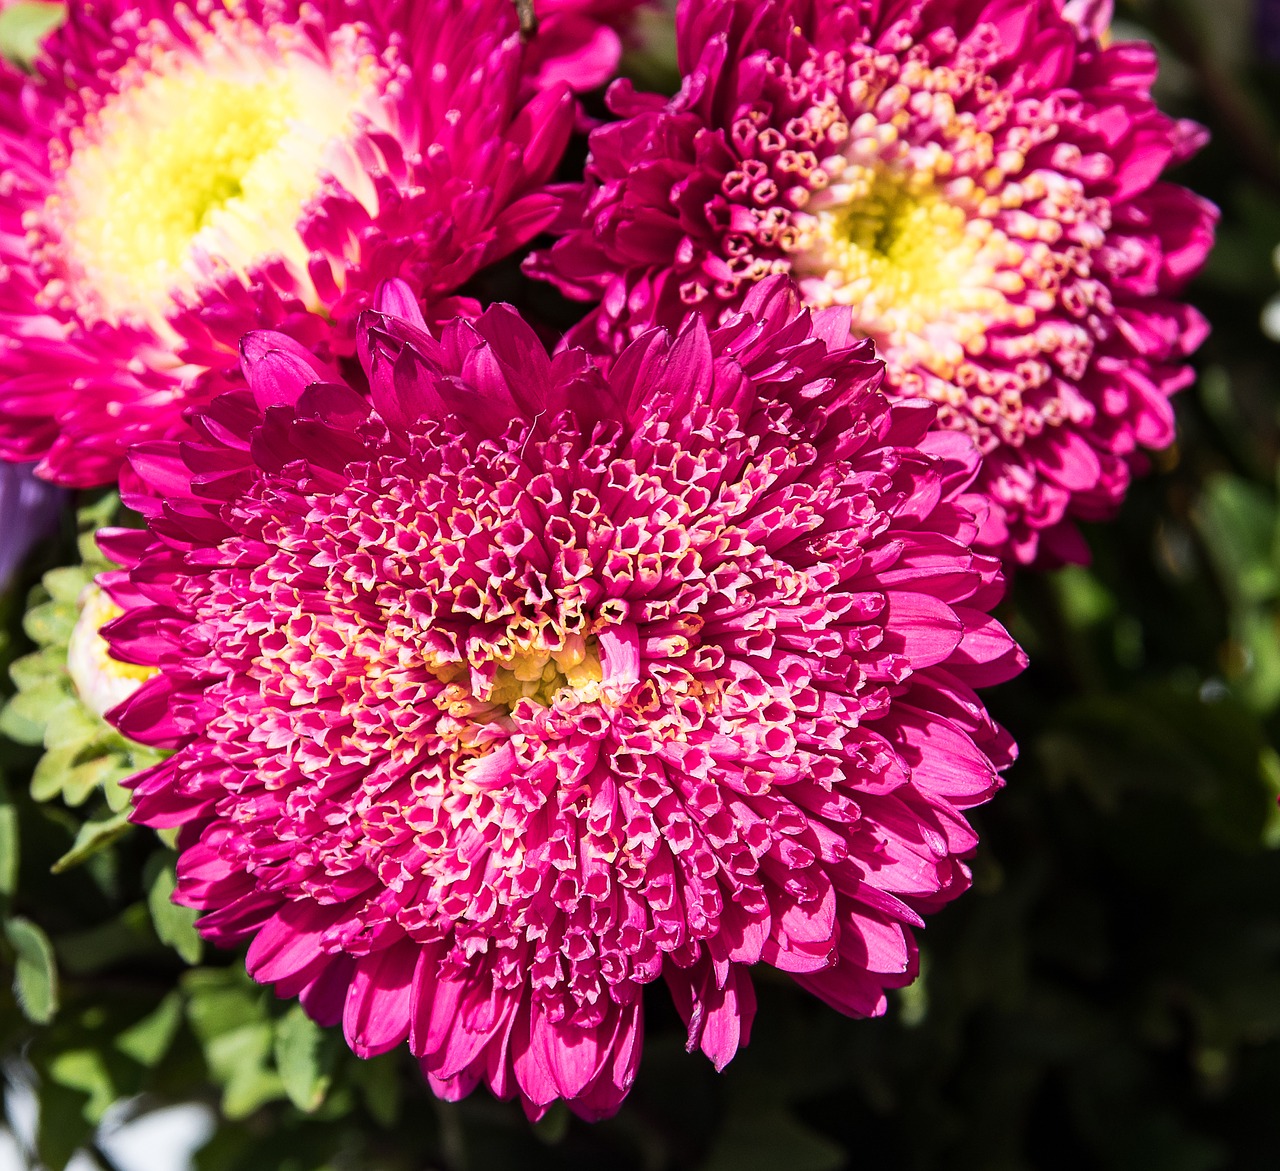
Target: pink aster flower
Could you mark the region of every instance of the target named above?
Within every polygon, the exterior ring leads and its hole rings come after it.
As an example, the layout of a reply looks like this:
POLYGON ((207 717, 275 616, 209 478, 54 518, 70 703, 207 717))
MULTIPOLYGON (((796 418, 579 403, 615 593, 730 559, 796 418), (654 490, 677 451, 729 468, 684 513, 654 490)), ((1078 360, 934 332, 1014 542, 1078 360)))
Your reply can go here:
POLYGON ((125 614, 103 629, 116 658, 161 671, 108 716, 129 737, 176 752, 133 782, 137 821, 181 828, 177 899, 204 912, 198 928, 219 945, 249 940, 248 971, 344 1034, 361 1056, 408 1042, 437 1093, 456 1099, 481 1081, 537 1114, 558 1097, 587 1117, 613 1112, 633 1082, 642 1043, 642 988, 662 977, 689 1027, 688 1041, 722 1067, 749 1034, 755 1005, 749 966, 769 963, 847 1014, 875 1014, 917 971, 912 927, 969 883, 962 859, 977 842, 962 812, 990 797, 1014 749, 971 690, 1015 674, 1023 656, 988 612, 1001 593, 998 562, 970 551, 977 524, 961 502, 976 456, 960 436, 926 436, 932 409, 887 403, 869 343, 849 350, 847 313, 802 311, 785 280, 758 285, 723 327, 648 331, 603 370, 581 349, 548 356, 532 330, 506 306, 428 334, 406 287, 394 285, 362 328, 360 351, 372 399, 349 389, 286 335, 259 331, 243 343, 246 389, 227 393, 192 418, 193 441, 144 444, 131 451, 150 530, 103 533, 102 546, 126 569, 99 579, 125 614))
POLYGON ((776 272, 793 276, 810 306, 850 305, 856 333, 874 338, 893 394, 938 403, 938 426, 971 434, 985 455, 979 487, 992 502, 979 540, 1011 561, 1085 560, 1087 552, 1071 518, 1102 518, 1116 508, 1146 448, 1166 446, 1175 434, 1169 396, 1192 378, 1183 360, 1206 334, 1200 314, 1174 298, 1210 249, 1215 210, 1189 191, 1157 179, 1166 165, 1185 159, 1203 140, 1199 127, 1162 116, 1149 97, 1157 61, 1150 45, 1099 43, 1110 6, 1095 0, 911 0, 687 0, 679 15, 678 41, 685 84, 671 101, 616 83, 609 100, 622 121, 594 131, 585 186, 563 220, 566 236, 533 268, 572 295, 603 300, 578 336, 603 345, 693 310, 716 322, 735 310, 753 284, 776 272))
POLYGON ((65 485, 88 486, 113 480, 129 443, 175 432, 185 406, 207 400, 237 376, 236 344, 245 331, 266 326, 283 330, 326 358, 351 354, 356 318, 381 280, 401 277, 424 302, 437 305, 483 266, 527 241, 546 224, 555 204, 540 188, 557 163, 573 122, 572 97, 562 85, 539 91, 530 78, 511 0, 322 0, 205 0, 193 5, 75 0, 62 27, 44 42, 33 79, 0 71, 0 445, 0 458, 40 461, 40 474, 65 485))

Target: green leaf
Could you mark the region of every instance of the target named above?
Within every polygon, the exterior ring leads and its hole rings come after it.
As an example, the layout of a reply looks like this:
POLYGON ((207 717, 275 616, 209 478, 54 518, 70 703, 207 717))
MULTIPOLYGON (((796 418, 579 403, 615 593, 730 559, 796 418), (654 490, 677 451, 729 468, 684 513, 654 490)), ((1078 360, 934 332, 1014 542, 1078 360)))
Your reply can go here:
POLYGON ((899 1003, 899 1019, 905 1028, 916 1028, 923 1024, 928 1017, 929 999, 927 979, 928 975, 926 957, 922 951, 920 959, 920 969, 916 979, 910 984, 898 990, 897 996, 899 1003))
POLYGON ((161 941, 175 950, 189 965, 199 963, 203 948, 203 943, 195 927, 196 913, 193 909, 176 905, 171 901, 176 885, 172 855, 160 853, 152 856, 144 873, 144 880, 148 889, 148 903, 156 933, 161 941))
POLYGON ((57 1012, 59 1004, 58 978, 53 949, 47 937, 39 927, 25 918, 14 918, 5 923, 5 935, 16 952, 14 986, 15 996, 25 1015, 32 1021, 43 1024, 51 1021, 57 1012))
POLYGON ((206 1046, 206 1057, 215 1077, 223 1086, 222 1111, 231 1120, 247 1118, 262 1105, 285 1096, 281 1077, 266 1064, 272 1048, 272 1030, 267 1022, 241 1026, 215 1038, 206 1046))
POLYGON ((262 993, 239 968, 198 968, 184 973, 181 983, 187 997, 187 1014, 198 1038, 204 1043, 248 1020, 266 1020, 261 1005, 262 993))
POLYGON ((36 54, 40 40, 65 20, 66 8, 64 4, 40 2, 36 0, 24 0, 0 11, 0 55, 23 68, 29 68, 36 54))
POLYGON ((173 992, 166 996, 154 1011, 118 1035, 115 1044, 117 1049, 143 1066, 153 1068, 166 1056, 182 1023, 183 998, 180 992, 173 992))
POLYGON ((100 497, 78 507, 76 515, 80 536, 79 540, 82 561, 94 572, 107 563, 97 544, 96 535, 98 530, 115 525, 139 528, 137 516, 122 508, 118 492, 114 489, 103 491, 100 497))
POLYGON ((53 685, 62 688, 70 687, 70 683, 66 671, 66 649, 59 647, 45 647, 38 651, 15 660, 10 666, 10 675, 19 690, 28 690, 41 686, 53 685))
POLYGON ((34 745, 43 745, 45 732, 51 712, 61 705, 76 702, 62 689, 52 683, 29 691, 20 692, 12 697, 0 713, 0 731, 21 744, 34 745))
POLYGON ((115 813, 128 813, 131 809, 131 793, 120 783, 126 776, 111 776, 103 783, 103 794, 110 809, 115 813))
POLYGON ((98 757, 85 761, 79 743, 67 746, 51 746, 38 763, 32 777, 31 792, 33 800, 44 802, 59 799, 72 806, 80 805, 94 792, 112 761, 98 757))
POLYGON ((1267 818, 1263 830, 1263 844, 1270 849, 1280 849, 1280 755, 1273 749, 1267 746, 1260 755, 1260 770, 1267 790, 1271 798, 1268 804, 1267 818))
POLYGON ((105 722, 76 698, 72 697, 49 712, 46 726, 45 743, 49 749, 68 748, 84 752, 83 759, 102 755, 103 750, 113 737, 105 722))
POLYGON ((1165 799, 1182 801, 1198 811, 1204 832, 1212 839, 1245 852, 1259 848, 1268 810, 1268 796, 1259 762, 1266 741, 1254 716, 1229 695, 1213 702, 1165 685, 1152 685, 1125 696, 1096 696, 1061 705, 1058 729, 1042 736, 1036 748, 1047 775, 1055 782, 1078 784, 1103 809, 1111 809, 1126 792, 1159 792, 1165 799))
POLYGON ((1239 615, 1236 625, 1238 639, 1247 653, 1245 669, 1239 683, 1251 706, 1262 712, 1270 712, 1280 703, 1280 628, 1277 624, 1278 615, 1271 606, 1239 615))
POLYGON ((94 576, 93 572, 84 565, 73 565, 56 568, 44 574, 41 583, 53 601, 78 606, 81 593, 94 576))
POLYGON ((1058 596, 1064 619, 1072 629, 1086 629, 1097 625, 1112 617, 1116 610, 1116 600, 1107 588, 1086 567, 1070 566, 1055 573, 1051 579, 1058 596))
POLYGON ((273 1030, 264 1008, 265 993, 252 984, 242 971, 225 969, 198 969, 188 972, 182 983, 187 992, 187 1016, 202 1046, 211 1077, 223 1088, 222 1110, 229 1119, 245 1118, 265 1103, 286 1096, 283 1081, 269 1063, 273 1053, 273 1030))
POLYGON ((104 820, 90 821, 81 826, 72 848, 56 861, 52 868, 52 873, 60 873, 79 865, 101 850, 108 847, 131 830, 127 812, 116 814, 104 820))
POLYGON ((50 602, 28 611, 23 622, 24 629, 33 642, 43 645, 55 644, 65 645, 68 641, 79 615, 77 606, 71 602, 50 602))
POLYGON ((94 1124, 98 1123, 107 1109, 119 1095, 103 1055, 94 1049, 83 1048, 61 1052, 49 1062, 47 1069, 49 1077, 59 1084, 88 1095, 89 1100, 83 1108, 86 1120, 94 1124))
POLYGON ((554 1146, 560 1144, 568 1133, 570 1122, 570 1114, 563 1102, 559 1101, 553 1103, 541 1120, 534 1124, 533 1129, 538 1138, 547 1145, 554 1146))
POLYGON ((66 776, 63 787, 63 799, 70 804, 79 804, 93 795, 105 791, 105 787, 120 776, 123 770, 119 757, 109 752, 99 756, 92 756, 77 763, 66 776))
POLYGON ((6 787, 0 781, 0 897, 11 898, 16 891, 17 887, 20 852, 19 825, 17 811, 10 798, 6 787))
POLYGON ((286 1092, 295 1106, 307 1113, 316 1111, 324 1101, 332 1080, 332 1071, 335 1053, 332 1034, 323 1030, 308 1017, 301 1005, 295 1004, 276 1025, 274 1047, 276 1064, 286 1092))

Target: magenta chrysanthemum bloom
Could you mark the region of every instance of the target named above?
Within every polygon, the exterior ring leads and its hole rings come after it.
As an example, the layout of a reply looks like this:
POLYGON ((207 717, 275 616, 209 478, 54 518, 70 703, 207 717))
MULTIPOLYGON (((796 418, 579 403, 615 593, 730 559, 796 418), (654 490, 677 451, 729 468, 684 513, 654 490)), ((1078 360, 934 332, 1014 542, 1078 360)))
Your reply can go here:
MULTIPOLYGON (((141 445, 129 458, 154 495, 135 499, 150 529, 103 534, 103 547, 127 569, 100 579, 126 613, 103 630, 116 657, 161 671, 108 716, 130 738, 177 751, 133 782, 137 821, 182 828, 177 898, 204 911, 199 930, 220 945, 249 940, 247 967, 370 1055, 408 1041, 436 1092, 455 1099, 481 1081, 536 1114, 558 1097, 587 1117, 613 1112, 628 1091, 640 1056, 643 986, 663 977, 689 1028, 689 1043, 723 1066, 749 1034, 755 1003, 748 967, 770 963, 847 1014, 875 1014, 917 971, 912 926, 968 885, 963 857, 977 841, 961 811, 988 799, 1014 749, 971 690, 1016 674, 1023 655, 988 612, 1002 591, 998 562, 970 551, 977 524, 960 501, 977 456, 960 436, 926 436, 932 409, 886 401, 869 343, 849 350, 847 312, 807 313, 782 279, 756 287, 724 327, 649 331, 602 371, 582 349, 547 355, 531 328, 504 306, 430 336, 421 321, 370 313, 360 340, 372 401, 341 384, 285 335, 257 332, 243 346, 248 389, 226 393, 193 418, 194 441, 141 445)), ((387 301, 412 314, 413 298, 399 285, 387 301)))
POLYGON ((1088 554, 1071 518, 1101 518, 1115 509, 1145 448, 1163 447, 1174 437, 1169 395, 1192 378, 1184 362, 1207 328, 1197 311, 1173 299, 1210 249, 1215 209, 1183 188, 1157 180, 1165 166, 1188 157, 1203 140, 1199 127, 1162 116, 1149 97, 1157 59, 1148 44, 1100 45, 1100 3, 994 0, 687 0, 680 13, 678 39, 685 85, 670 102, 617 83, 610 104, 623 121, 596 130, 581 203, 565 216, 566 236, 535 268, 571 295, 604 299, 579 338, 597 330, 604 343, 695 310, 717 321, 768 274, 789 273, 811 306, 850 305, 856 333, 874 338, 893 394, 936 402, 939 426, 971 434, 985 455, 980 487, 992 502, 980 540, 1013 561, 1083 560, 1088 554))
POLYGON ((559 160, 573 121, 572 96, 561 83, 539 91, 529 74, 511 0, 323 0, 202 0, 196 5, 75 0, 64 25, 44 42, 33 79, 0 69, 0 458, 40 461, 40 475, 74 487, 113 480, 129 443, 175 432, 185 406, 207 400, 237 375, 236 345, 245 331, 264 326, 284 330, 324 357, 351 353, 356 319, 381 280, 402 277, 425 302, 438 303, 487 264, 527 241, 547 223, 555 204, 540 188, 559 160))

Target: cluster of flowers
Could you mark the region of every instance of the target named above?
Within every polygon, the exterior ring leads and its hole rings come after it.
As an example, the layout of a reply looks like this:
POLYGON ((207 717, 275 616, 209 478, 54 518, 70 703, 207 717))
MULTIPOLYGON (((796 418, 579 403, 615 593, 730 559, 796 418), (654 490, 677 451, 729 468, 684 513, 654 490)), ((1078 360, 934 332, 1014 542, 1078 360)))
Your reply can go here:
POLYGON ((1176 294, 1209 249, 1214 211, 1159 173, 1197 148, 1201 131, 1155 109, 1149 47, 1107 43, 1107 6, 1077 0, 684 0, 676 17, 681 90, 671 99, 613 82, 603 123, 580 98, 613 78, 640 11, 631 0, 288 0, 74 0, 31 66, 0 71, 0 457, 65 490, 116 484, 146 527, 103 529, 98 542, 112 562, 72 649, 72 671, 120 733, 168 755, 130 781, 137 822, 179 829, 178 900, 199 909, 206 939, 248 947, 247 968, 370 1056, 407 1041, 435 1092, 456 1099, 481 1082, 537 1115, 558 1098, 588 1118, 616 1111, 637 1073, 644 986, 663 979, 697 1049, 722 1067, 747 1038, 756 1005, 749 968, 767 963, 846 1014, 874 1015, 918 970, 913 927, 965 888, 975 837, 963 812, 991 797, 1015 749, 973 690, 1015 675, 1025 657, 992 614, 1010 567, 1082 558, 1074 520, 1112 512, 1147 448, 1171 441, 1170 402, 1205 327, 1176 294), (587 302, 567 336, 482 294, 502 281, 587 302), (565 175, 567 145, 586 134, 586 167, 565 175))

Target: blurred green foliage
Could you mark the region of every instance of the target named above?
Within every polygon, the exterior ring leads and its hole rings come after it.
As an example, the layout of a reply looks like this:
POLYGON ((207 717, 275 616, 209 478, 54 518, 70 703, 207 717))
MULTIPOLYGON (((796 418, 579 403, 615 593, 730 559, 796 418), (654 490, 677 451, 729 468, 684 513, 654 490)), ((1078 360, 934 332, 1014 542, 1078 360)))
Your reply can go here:
MULTIPOLYGON (((1133 490, 1119 519, 1089 531, 1093 566, 1019 579, 1003 614, 1033 658, 1027 674, 988 697, 1023 747, 1004 792, 976 816, 982 835, 973 891, 933 919, 924 934, 924 976, 879 1021, 846 1021, 773 973, 759 969, 760 1010, 752 1043, 721 1076, 683 1049, 682 1030, 660 987, 649 997, 645 1059, 633 1095, 616 1119, 589 1127, 557 1108, 537 1125, 480 1092, 456 1106, 435 1102, 406 1052, 360 1063, 337 1037, 243 976, 242 956, 202 953, 189 916, 168 904, 174 854, 149 833, 123 833, 121 806, 86 778, 82 792, 31 777, 40 753, 67 693, 46 648, 58 642, 85 573, 60 569, 36 586, 40 569, 75 561, 76 534, 68 532, 3 604, 6 646, 24 694, 43 687, 44 701, 7 709, 0 789, 0 967, 16 995, 0 999, 0 1050, 34 1073, 40 1105, 37 1158, 56 1171, 80 1148, 110 1171, 93 1135, 109 1105, 126 1101, 134 1114, 180 1100, 210 1103, 222 1122, 197 1159, 197 1171, 471 1171, 597 1168, 644 1171, 834 1171, 835 1167, 1204 1171, 1276 1167, 1275 1097, 1280 1089, 1280 641, 1280 350, 1259 325, 1265 303, 1280 291, 1272 254, 1280 238, 1280 62, 1261 59, 1252 6, 1239 0, 1137 0, 1121 7, 1122 35, 1152 36, 1165 56, 1163 103, 1211 126, 1214 143, 1178 177, 1223 207, 1221 246, 1192 295, 1214 323, 1197 386, 1180 396, 1180 441, 1133 490), (23 591, 34 586, 36 608, 21 627, 23 591)), ((107 758, 114 777, 125 746, 81 728, 75 765, 107 758)))

